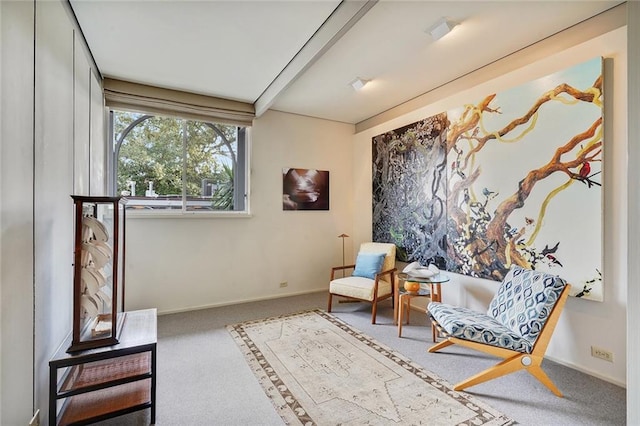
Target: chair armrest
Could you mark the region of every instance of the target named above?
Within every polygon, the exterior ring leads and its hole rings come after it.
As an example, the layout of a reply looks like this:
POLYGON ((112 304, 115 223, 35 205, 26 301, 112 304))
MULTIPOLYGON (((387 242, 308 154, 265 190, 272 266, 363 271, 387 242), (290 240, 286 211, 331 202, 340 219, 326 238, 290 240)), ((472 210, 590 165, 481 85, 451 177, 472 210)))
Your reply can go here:
POLYGON ((395 279, 394 279, 397 268, 393 268, 385 271, 383 271, 375 275, 375 285, 377 288, 378 282, 378 280, 383 278, 382 277, 385 275, 390 275, 391 279, 392 291, 392 293, 395 286, 395 279))
POLYGON ((374 284, 374 298, 377 298, 378 291, 379 281, 385 275, 390 275, 391 291, 392 296, 395 297, 395 272, 398 270, 395 268, 392 269, 380 272, 375 275, 374 284))
POLYGON ((342 266, 332 267, 331 272, 330 281, 333 281, 335 272, 338 271, 342 270, 355 268, 356 265, 354 264, 352 265, 346 265, 342 266))
POLYGON ((380 278, 384 275, 389 275, 392 277, 392 281, 397 269, 398 268, 395 268, 384 271, 380 272, 381 273, 376 274, 376 279, 380 278))

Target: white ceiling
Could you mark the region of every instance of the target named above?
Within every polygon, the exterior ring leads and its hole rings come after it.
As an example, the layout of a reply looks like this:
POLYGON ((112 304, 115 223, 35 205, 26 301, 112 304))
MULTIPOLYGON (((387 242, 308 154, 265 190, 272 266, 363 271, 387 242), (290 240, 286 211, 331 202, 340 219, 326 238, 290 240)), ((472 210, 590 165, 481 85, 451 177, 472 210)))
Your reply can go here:
POLYGON ((99 68, 103 76, 253 103, 260 115, 266 108, 351 123, 360 122, 617 5, 622 1, 381 1, 297 0, 280 1, 86 0, 71 0, 71 4, 99 68), (448 36, 434 42, 426 30, 443 16, 460 23, 448 36), (357 93, 347 84, 358 76, 372 81, 357 93))

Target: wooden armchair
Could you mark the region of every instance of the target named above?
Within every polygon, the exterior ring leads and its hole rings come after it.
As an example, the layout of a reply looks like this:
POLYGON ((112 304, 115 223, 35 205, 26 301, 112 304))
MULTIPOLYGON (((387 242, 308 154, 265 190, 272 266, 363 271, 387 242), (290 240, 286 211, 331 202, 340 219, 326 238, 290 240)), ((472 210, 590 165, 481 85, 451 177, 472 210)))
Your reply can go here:
POLYGON ((469 309, 433 302, 428 305, 429 316, 439 332, 446 336, 445 340, 429 348, 428 352, 435 352, 453 344, 457 344, 502 358, 501 362, 455 385, 454 390, 461 390, 522 369, 526 370, 541 382, 557 396, 562 397, 562 394, 541 368, 543 358, 568 295, 570 285, 558 277, 541 272, 529 270, 514 265, 507 274, 492 301, 486 314, 473 311, 469 309))
POLYGON ((394 244, 369 242, 361 244, 356 264, 335 267, 331 269, 327 312, 331 312, 332 306, 332 299, 334 295, 357 301, 363 301, 372 303, 372 324, 375 324, 377 312, 377 302, 394 296, 395 274, 396 270, 395 265, 396 248, 394 244), (353 269, 352 273, 348 276, 336 278, 336 272, 348 270, 353 269))

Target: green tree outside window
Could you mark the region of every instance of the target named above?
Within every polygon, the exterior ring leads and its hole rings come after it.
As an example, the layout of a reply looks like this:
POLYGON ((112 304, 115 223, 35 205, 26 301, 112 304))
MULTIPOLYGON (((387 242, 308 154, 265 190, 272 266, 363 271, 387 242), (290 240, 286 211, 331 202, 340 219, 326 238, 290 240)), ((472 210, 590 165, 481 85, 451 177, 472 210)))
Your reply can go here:
MULTIPOLYGON (((194 207, 196 202, 210 210, 234 210, 234 174, 237 164, 237 147, 238 127, 229 125, 218 124, 168 117, 153 116, 129 112, 113 111, 113 126, 116 142, 119 146, 117 161, 117 193, 125 193, 135 187, 135 194, 131 194, 131 202, 135 205, 137 198, 146 195, 151 198, 164 199, 181 199, 184 191, 187 201, 187 208, 194 207), (152 193, 146 193, 152 183, 152 193)), ((168 208, 157 203, 155 208, 168 208)))

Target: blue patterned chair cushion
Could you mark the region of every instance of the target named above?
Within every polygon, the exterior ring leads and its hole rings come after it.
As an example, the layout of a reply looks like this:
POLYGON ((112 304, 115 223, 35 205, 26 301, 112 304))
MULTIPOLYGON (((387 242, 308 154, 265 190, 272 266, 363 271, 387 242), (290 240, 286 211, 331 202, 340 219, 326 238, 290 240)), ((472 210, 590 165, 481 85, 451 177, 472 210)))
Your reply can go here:
POLYGON ((501 285, 489 306, 487 314, 516 334, 527 340, 533 345, 566 284, 563 279, 543 272, 525 269, 519 266, 513 265, 503 280, 501 285))
POLYGON ((459 307, 433 302, 428 305, 428 312, 437 323, 450 335, 458 338, 510 349, 525 353, 531 353, 536 340, 556 302, 559 298, 566 284, 561 278, 542 272, 527 269, 514 265, 506 275, 492 301, 486 314, 459 307))
POLYGON ((532 343, 515 333, 495 319, 488 315, 462 307, 453 306, 437 302, 433 302, 428 304, 428 312, 437 323, 450 335, 458 338, 510 349, 525 353, 530 353, 533 347, 532 343))

